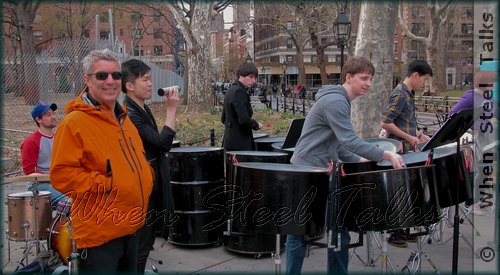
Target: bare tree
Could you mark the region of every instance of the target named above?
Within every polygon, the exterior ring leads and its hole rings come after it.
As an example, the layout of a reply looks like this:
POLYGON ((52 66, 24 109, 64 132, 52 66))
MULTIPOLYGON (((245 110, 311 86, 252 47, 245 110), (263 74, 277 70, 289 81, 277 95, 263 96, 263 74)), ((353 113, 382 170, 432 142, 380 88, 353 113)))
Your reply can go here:
POLYGON ((363 137, 375 137, 378 131, 381 119, 381 110, 384 103, 388 98, 392 88, 392 82, 394 54, 394 40, 396 24, 396 19, 394 15, 397 10, 397 3, 371 3, 363 2, 361 5, 361 10, 356 42, 355 55, 364 57, 370 60, 374 65, 376 71, 370 91, 365 95, 358 98, 354 101, 352 107, 353 125, 357 132, 363 137))
POLYGON ((446 63, 444 62, 446 53, 446 39, 448 30, 447 26, 452 10, 450 7, 451 0, 442 1, 434 0, 430 0, 427 4, 427 8, 430 15, 429 33, 428 33, 427 37, 417 35, 411 32, 403 21, 402 12, 402 4, 399 5, 398 15, 399 23, 404 33, 411 39, 423 42, 426 48, 426 59, 433 69, 433 77, 430 79, 428 87, 424 90, 423 95, 436 95, 440 91, 446 91, 446 63))
POLYGON ((186 112, 191 113, 209 112, 211 105, 211 87, 210 83, 213 78, 213 72, 210 57, 211 42, 209 29, 208 27, 214 18, 215 14, 225 9, 232 1, 226 1, 214 2, 199 0, 192 0, 190 1, 173 1, 169 6, 172 13, 173 17, 177 23, 177 27, 182 33, 186 42, 186 59, 187 77, 189 81, 185 93, 187 97, 187 107, 186 112))
POLYGON ((32 25, 34 21, 36 13, 42 0, 31 0, 15 1, 7 0, 2 3, 5 15, 3 19, 4 29, 8 26, 9 32, 5 34, 19 50, 16 54, 21 65, 19 66, 15 77, 20 85, 16 88, 20 90, 25 100, 26 104, 31 105, 35 105, 40 99, 40 93, 37 79, 38 75, 35 54, 35 47, 33 41, 33 30, 32 25))

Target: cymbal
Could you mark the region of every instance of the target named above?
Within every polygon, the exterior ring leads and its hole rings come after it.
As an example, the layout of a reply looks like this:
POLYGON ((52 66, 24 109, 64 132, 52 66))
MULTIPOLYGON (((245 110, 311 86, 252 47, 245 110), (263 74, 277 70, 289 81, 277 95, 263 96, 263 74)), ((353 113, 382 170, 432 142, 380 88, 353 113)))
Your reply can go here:
POLYGON ((15 177, 8 178, 4 178, 4 183, 24 182, 28 182, 30 181, 35 182, 46 181, 50 181, 50 177, 49 174, 33 173, 32 174, 19 176, 15 177))

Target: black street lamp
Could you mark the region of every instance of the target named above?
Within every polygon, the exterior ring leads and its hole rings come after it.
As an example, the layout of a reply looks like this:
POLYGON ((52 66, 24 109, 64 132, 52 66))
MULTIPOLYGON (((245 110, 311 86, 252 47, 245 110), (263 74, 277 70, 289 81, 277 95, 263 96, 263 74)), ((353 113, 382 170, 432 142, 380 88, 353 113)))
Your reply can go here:
POLYGON ((248 63, 252 63, 253 59, 252 61, 252 58, 248 52, 246 59, 247 64, 248 63))
MULTIPOLYGON (((351 32, 351 23, 349 19, 344 13, 345 12, 341 11, 338 14, 336 19, 333 25, 333 32, 341 51, 341 62, 340 71, 342 70, 344 63, 344 50, 346 41, 349 39, 351 32)), ((341 82, 342 84, 342 80, 341 78, 341 82)))
POLYGON ((281 87, 282 85, 282 91, 283 95, 286 95, 285 91, 286 89, 286 73, 287 65, 288 65, 285 59, 281 65, 281 66, 283 70, 282 83, 281 87))

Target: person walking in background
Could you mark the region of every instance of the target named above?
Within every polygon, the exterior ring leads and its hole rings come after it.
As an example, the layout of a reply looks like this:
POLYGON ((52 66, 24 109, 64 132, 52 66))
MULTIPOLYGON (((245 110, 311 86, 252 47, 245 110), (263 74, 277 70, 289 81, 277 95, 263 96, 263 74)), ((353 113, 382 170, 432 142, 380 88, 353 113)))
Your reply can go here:
POLYGON ((107 49, 92 51, 82 59, 83 76, 86 86, 79 96, 68 102, 65 108, 66 115, 62 120, 55 135, 50 172, 50 177, 54 188, 68 195, 72 200, 70 215, 72 230, 72 237, 77 247, 79 272, 137 272, 137 254, 138 248, 136 231, 143 226, 153 183, 153 171, 146 158, 142 141, 136 128, 125 111, 116 100, 121 91, 121 66, 117 54, 107 49))
POLYGON ((278 87, 276 83, 273 83, 272 90, 273 99, 275 99, 277 96, 278 91, 278 87))
MULTIPOLYGON (((413 60, 408 66, 405 78, 393 91, 390 95, 389 99, 383 111, 383 118, 381 123, 381 127, 386 130, 389 138, 395 139, 403 142, 403 152, 413 151, 417 144, 431 139, 421 131, 417 129, 417 124, 415 110, 415 103, 414 99, 416 90, 423 89, 428 80, 433 75, 431 66, 424 60, 413 60)), ((402 230, 395 230, 389 238, 389 244, 398 247, 407 247, 406 241, 416 241, 416 238, 411 238, 402 230)))
MULTIPOLYGON (((372 144, 366 142, 358 137, 352 125, 351 118, 351 103, 354 99, 367 93, 370 88, 375 69, 370 61, 361 57, 354 57, 345 63, 342 72, 343 85, 324 85, 317 94, 317 100, 306 117, 301 135, 298 141, 291 159, 291 164, 319 167, 330 167, 331 163, 340 161, 349 162, 356 162, 369 160, 378 161, 383 159, 390 160, 395 168, 401 168, 404 164, 402 157, 394 153, 383 150, 372 144)), ((287 234, 286 243, 286 274, 300 274, 307 249, 305 242, 309 236, 287 234)), ((348 273, 348 250, 345 246, 351 241, 348 231, 340 231, 342 246, 340 251, 335 253, 333 249, 328 249, 327 274, 348 273)), ((333 198, 328 197, 328 209, 333 209, 333 198)), ((329 194, 333 194, 335 190, 332 180, 330 181, 329 194)), ((339 232, 333 232, 334 236, 339 232)))
POLYGON ((233 83, 228 90, 225 95, 222 113, 221 120, 225 127, 223 141, 223 146, 226 151, 241 150, 254 150, 253 134, 252 130, 258 130, 262 128, 262 124, 252 118, 253 112, 248 91, 255 84, 258 71, 253 63, 243 63, 239 68, 237 72, 238 80, 233 83))
MULTIPOLYGON (((493 87, 497 79, 497 74, 493 71, 482 71, 477 72, 474 76, 474 88, 464 93, 457 103, 453 107, 448 114, 448 117, 460 111, 465 109, 482 107, 485 100, 484 91, 492 88, 483 88, 488 86, 493 87)), ((470 130, 472 130, 473 135, 473 139, 477 146, 476 148, 481 150, 485 146, 496 141, 491 139, 494 135, 483 133, 480 128, 481 121, 477 120, 471 127, 470 130)), ((479 216, 485 214, 483 210, 480 207, 480 202, 474 205, 474 193, 473 197, 468 199, 464 203, 464 209, 466 214, 475 213, 473 214, 479 216)), ((469 175, 471 184, 474 184, 474 171, 470 171, 469 175)), ((491 111, 492 114, 496 114, 496 109, 494 104, 491 111)), ((483 154, 476 152, 475 156, 482 156, 483 154)), ((472 185, 473 193, 476 189, 472 185)), ((481 160, 476 160, 477 164, 481 160)))
MULTIPOLYGON (((48 174, 49 172, 52 154, 53 140, 54 130, 57 125, 57 117, 55 113, 57 106, 55 103, 49 104, 45 102, 40 102, 31 110, 31 116, 38 128, 23 141, 20 148, 21 150, 21 164, 25 175, 36 173, 48 174)), ((39 182, 37 185, 37 191, 48 191, 52 194, 51 202, 51 206, 54 210, 60 200, 68 200, 66 196, 53 188, 50 182, 39 182)), ((32 192, 34 185, 30 184, 27 189, 32 192)))
POLYGON ((165 121, 161 132, 160 133, 154 117, 150 109, 144 102, 152 97, 152 91, 151 68, 141 60, 132 59, 122 63, 122 90, 126 95, 124 102, 128 115, 138 130, 144 146, 147 160, 153 168, 155 176, 153 191, 149 199, 148 214, 145 225, 137 231, 137 235, 139 242, 139 247, 137 265, 137 273, 144 273, 146 262, 155 240, 155 226, 154 221, 162 222, 167 221, 171 214, 173 214, 173 201, 172 190, 169 177, 168 161, 165 154, 171 150, 173 140, 176 134, 176 111, 179 104, 179 90, 175 87, 166 93, 164 99, 166 108, 165 113, 165 121))

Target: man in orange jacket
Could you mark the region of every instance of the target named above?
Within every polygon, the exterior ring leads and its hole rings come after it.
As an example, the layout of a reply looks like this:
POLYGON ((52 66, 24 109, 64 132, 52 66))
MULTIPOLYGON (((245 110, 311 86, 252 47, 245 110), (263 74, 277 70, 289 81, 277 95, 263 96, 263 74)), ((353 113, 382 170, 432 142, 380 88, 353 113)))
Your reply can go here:
POLYGON ((83 60, 84 80, 87 86, 78 97, 70 101, 65 108, 66 115, 61 122, 54 139, 50 176, 53 187, 71 197, 72 203, 70 215, 73 236, 79 255, 79 270, 86 272, 98 271, 111 272, 136 272, 137 252, 137 238, 135 233, 144 223, 150 194, 152 190, 153 176, 152 170, 145 157, 142 141, 136 128, 124 110, 116 101, 121 91, 121 65, 117 55, 109 50, 93 50, 83 60))

